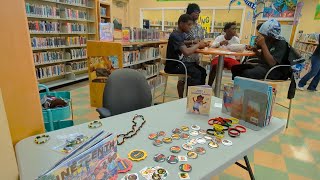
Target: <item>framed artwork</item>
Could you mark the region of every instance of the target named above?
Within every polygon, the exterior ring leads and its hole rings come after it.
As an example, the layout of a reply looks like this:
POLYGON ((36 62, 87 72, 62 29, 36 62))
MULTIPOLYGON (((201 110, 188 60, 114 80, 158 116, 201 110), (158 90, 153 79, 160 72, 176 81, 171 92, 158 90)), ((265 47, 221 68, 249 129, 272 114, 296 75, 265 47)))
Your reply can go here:
POLYGON ((263 12, 263 17, 266 18, 294 18, 295 12, 297 6, 298 0, 266 0, 265 2, 265 6, 263 12))

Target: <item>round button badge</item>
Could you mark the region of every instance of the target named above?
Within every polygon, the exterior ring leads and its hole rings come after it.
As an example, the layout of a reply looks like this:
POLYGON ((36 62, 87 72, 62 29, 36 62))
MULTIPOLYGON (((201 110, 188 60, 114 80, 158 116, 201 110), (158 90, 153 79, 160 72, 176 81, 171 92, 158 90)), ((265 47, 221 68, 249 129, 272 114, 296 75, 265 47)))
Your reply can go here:
POLYGON ((214 139, 210 136, 206 136, 208 135, 204 136, 205 139, 210 141, 210 140, 214 139))
POLYGON ((192 136, 198 136, 199 135, 198 131, 197 131, 193 130, 195 131, 191 131, 188 133, 192 136))
POLYGON ((193 146, 187 143, 186 143, 182 145, 182 148, 187 151, 189 151, 193 149, 193 146))
POLYGON ((187 141, 187 144, 194 145, 198 144, 197 143, 197 140, 195 139, 191 139, 187 141))
POLYGON ((164 143, 162 141, 157 139, 158 140, 154 140, 153 143, 154 146, 158 146, 158 147, 162 145, 164 143))
POLYGON ((181 130, 184 132, 185 132, 189 131, 189 127, 185 126, 181 126, 181 130))
POLYGON ((209 148, 217 148, 220 146, 214 141, 210 141, 208 144, 209 148))
POLYGON ((178 134, 172 134, 171 138, 174 140, 179 140, 180 139, 180 135, 178 134))
POLYGON ((197 153, 193 151, 189 151, 187 154, 187 156, 191 159, 195 159, 199 156, 198 155, 197 153))
POLYGON ((180 134, 180 138, 184 140, 188 140, 190 136, 188 135, 190 134, 182 133, 180 134))
POLYGON ((205 154, 206 152, 205 148, 201 147, 197 147, 195 150, 195 152, 201 155, 205 154))
POLYGON ((156 154, 153 158, 155 162, 164 162, 166 157, 164 157, 166 156, 160 153, 158 154, 156 154))
POLYGON ((199 134, 206 135, 207 134, 205 130, 201 129, 199 130, 199 134))
POLYGON ((167 157, 167 162, 171 164, 177 164, 179 161, 177 157, 178 156, 172 155, 171 155, 167 157))
POLYGON ((196 125, 192 125, 191 128, 192 129, 196 131, 199 131, 200 130, 200 126, 196 125))
POLYGON ((198 138, 196 139, 197 143, 201 144, 205 144, 206 143, 206 139, 201 137, 202 138, 198 138))
POLYGON ((157 138, 158 136, 158 134, 156 133, 152 133, 150 134, 149 134, 148 138, 151 140, 153 140, 157 138))
POLYGON ((182 131, 178 128, 176 128, 172 130, 172 133, 176 134, 180 134, 181 132, 182 131))
POLYGON ((181 150, 182 149, 178 146, 172 146, 170 149, 171 152, 174 153, 179 153, 181 150))
POLYGON ((168 144, 172 142, 172 138, 168 137, 164 137, 162 140, 163 142, 168 144))
POLYGON ((192 166, 189 164, 181 164, 179 167, 180 171, 185 172, 190 172, 192 170, 192 166))
POLYGON ((222 139, 222 144, 226 146, 232 146, 232 142, 230 140, 224 139, 223 141, 222 139))
POLYGON ((158 136, 163 136, 163 137, 167 134, 163 131, 159 131, 158 134, 158 136))

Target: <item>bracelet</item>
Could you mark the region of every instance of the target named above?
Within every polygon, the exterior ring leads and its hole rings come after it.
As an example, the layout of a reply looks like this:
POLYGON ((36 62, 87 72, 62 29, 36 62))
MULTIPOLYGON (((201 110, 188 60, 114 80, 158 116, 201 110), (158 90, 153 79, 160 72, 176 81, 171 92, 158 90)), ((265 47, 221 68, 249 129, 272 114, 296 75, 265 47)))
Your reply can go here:
POLYGON ((226 125, 222 125, 223 129, 223 131, 229 131, 227 130, 231 127, 230 126, 229 124, 224 124, 226 125))
POLYGON ((47 142, 50 138, 50 136, 46 134, 42 134, 44 135, 39 135, 35 137, 34 142, 37 144, 43 144, 47 142), (44 138, 44 140, 40 141, 39 140, 41 139, 44 138))
POLYGON ((240 136, 240 132, 241 133, 238 129, 234 128, 229 128, 228 133, 230 137, 235 137, 240 136))
POLYGON ((89 123, 88 126, 89 128, 93 129, 98 128, 102 126, 102 122, 100 121, 95 120, 95 121, 89 123))
POLYGON ((213 118, 208 120, 208 125, 212 125, 211 126, 215 124, 217 124, 221 125, 221 120, 220 122, 217 118, 213 118))
POLYGON ((246 128, 244 126, 238 125, 234 127, 236 128, 234 129, 238 129, 237 130, 241 132, 239 133, 245 133, 246 132, 246 128))
POLYGON ((208 129, 207 128, 206 133, 210 135, 214 135, 215 130, 213 129, 208 129))
POLYGON ((230 118, 228 119, 232 121, 232 124, 239 124, 239 119, 235 118, 230 118))
POLYGON ((214 130, 218 132, 222 132, 224 129, 224 127, 223 126, 218 124, 214 124, 213 126, 214 130))
POLYGON ((214 136, 221 139, 224 138, 224 130, 223 132, 222 130, 223 133, 217 133, 216 131, 212 134, 214 134, 214 136))

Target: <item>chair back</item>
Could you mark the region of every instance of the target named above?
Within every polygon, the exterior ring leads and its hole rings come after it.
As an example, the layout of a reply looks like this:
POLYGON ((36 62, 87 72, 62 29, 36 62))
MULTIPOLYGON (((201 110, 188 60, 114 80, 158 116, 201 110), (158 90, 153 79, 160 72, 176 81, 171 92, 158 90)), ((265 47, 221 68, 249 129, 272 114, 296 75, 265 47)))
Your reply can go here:
POLYGON ((120 69, 113 72, 109 77, 106 83, 103 96, 103 107, 104 107, 110 110, 112 116, 115 115, 147 107, 151 106, 152 100, 151 89, 145 77, 142 73, 132 69, 120 69))

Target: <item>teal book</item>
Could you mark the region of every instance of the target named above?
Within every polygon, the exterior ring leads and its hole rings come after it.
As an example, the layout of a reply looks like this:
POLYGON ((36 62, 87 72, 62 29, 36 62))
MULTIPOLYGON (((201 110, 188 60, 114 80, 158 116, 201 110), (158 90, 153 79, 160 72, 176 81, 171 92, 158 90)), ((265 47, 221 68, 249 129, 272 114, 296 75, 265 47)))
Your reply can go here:
POLYGON ((270 95, 270 86, 267 82, 251 79, 240 77, 236 77, 234 81, 233 96, 232 101, 231 116, 232 116, 241 120, 248 124, 255 126, 260 128, 265 126, 267 119, 269 111, 268 111, 270 95))

